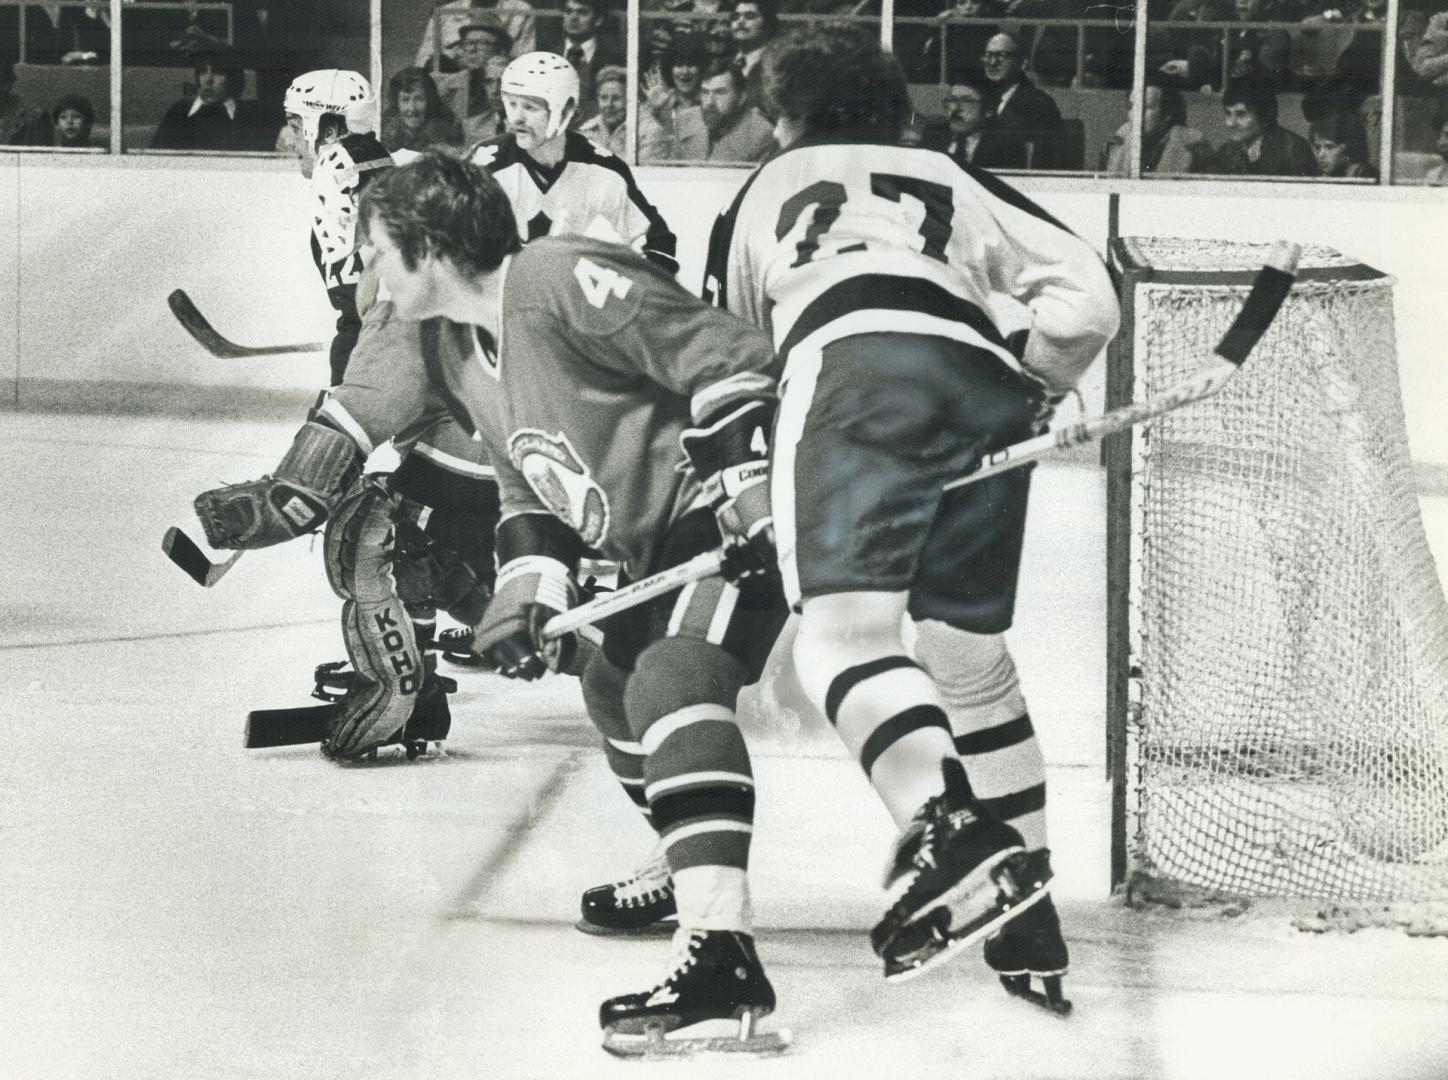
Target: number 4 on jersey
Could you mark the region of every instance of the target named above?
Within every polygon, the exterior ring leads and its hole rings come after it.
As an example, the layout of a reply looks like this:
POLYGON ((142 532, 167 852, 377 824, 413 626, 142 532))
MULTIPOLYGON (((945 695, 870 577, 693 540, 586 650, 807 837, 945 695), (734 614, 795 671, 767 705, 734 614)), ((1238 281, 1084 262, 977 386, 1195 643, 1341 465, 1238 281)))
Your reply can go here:
POLYGON ((602 267, 586 258, 580 258, 575 265, 574 273, 588 302, 596 308, 602 309, 611 295, 621 299, 626 297, 633 284, 633 280, 610 268, 602 267))

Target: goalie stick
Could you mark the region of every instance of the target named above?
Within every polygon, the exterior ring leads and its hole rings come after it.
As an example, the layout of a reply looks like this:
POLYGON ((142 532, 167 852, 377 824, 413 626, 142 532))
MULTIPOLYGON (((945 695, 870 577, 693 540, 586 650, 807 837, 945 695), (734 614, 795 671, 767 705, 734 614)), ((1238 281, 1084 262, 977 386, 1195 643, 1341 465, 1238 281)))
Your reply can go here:
POLYGON ((227 359, 315 352, 327 349, 327 343, 304 343, 285 345, 250 347, 237 344, 219 334, 199 311, 184 290, 176 289, 167 298, 168 306, 182 326, 204 348, 215 357, 227 359))
POLYGON ((162 549, 168 558, 200 585, 207 588, 214 586, 244 554, 244 550, 238 550, 221 562, 213 562, 192 539, 175 526, 168 528, 163 536, 162 549))

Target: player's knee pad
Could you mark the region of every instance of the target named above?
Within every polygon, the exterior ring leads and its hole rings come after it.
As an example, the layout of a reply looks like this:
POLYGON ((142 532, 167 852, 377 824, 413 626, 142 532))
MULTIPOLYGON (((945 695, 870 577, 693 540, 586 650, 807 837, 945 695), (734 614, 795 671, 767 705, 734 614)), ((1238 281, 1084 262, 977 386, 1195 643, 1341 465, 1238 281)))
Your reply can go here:
POLYGON ((372 601, 386 595, 396 598, 396 588, 392 570, 394 550, 393 500, 377 478, 369 476, 358 489, 343 502, 329 519, 324 530, 324 555, 328 581, 339 598, 372 601))
POLYGON ((946 707, 957 736, 1011 722, 1026 713, 1026 703, 1021 690, 1018 674, 1002 634, 975 634, 936 620, 921 620, 916 623, 915 654, 921 665, 933 679, 946 707))
POLYGON ((670 864, 676 870, 699 865, 746 866, 754 806, 754 786, 748 752, 734 715, 735 698, 750 678, 746 667, 722 648, 695 638, 666 638, 649 645, 641 654, 625 688, 624 701, 631 730, 645 751, 645 794, 654 824, 668 847, 670 864))

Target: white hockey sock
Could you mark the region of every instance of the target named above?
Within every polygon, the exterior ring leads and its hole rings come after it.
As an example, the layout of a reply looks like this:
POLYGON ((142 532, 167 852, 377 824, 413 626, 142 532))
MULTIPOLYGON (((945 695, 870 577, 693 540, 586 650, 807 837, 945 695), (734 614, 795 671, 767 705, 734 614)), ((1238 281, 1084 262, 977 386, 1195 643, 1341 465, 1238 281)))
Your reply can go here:
POLYGON ((942 701, 927 673, 906 655, 898 634, 899 620, 875 619, 876 634, 837 618, 819 618, 808 600, 793 651, 796 669, 807 698, 831 721, 848 750, 861 765, 898 828, 904 826, 925 801, 942 790, 941 760, 956 754, 942 701))
POLYGON ((1029 848, 1047 847, 1044 762, 1021 691, 1017 671, 1001 635, 977 635, 931 619, 917 623, 916 656, 933 677, 943 698, 957 748, 975 795, 1002 819, 1017 827, 1029 848))
POLYGON ((672 875, 680 928, 731 931, 752 934, 752 912, 746 871, 740 868, 717 865, 700 865, 674 871, 672 875))

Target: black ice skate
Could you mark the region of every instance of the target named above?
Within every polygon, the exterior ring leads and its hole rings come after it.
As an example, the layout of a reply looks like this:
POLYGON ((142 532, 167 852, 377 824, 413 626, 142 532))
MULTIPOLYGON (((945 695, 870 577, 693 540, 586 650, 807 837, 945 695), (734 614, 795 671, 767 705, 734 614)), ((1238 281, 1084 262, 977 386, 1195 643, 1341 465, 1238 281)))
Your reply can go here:
POLYGON ((487 668, 487 662, 472 652, 471 648, 474 637, 473 630, 468 627, 454 627, 443 630, 436 635, 434 647, 441 652, 444 659, 451 663, 459 666, 477 668, 487 668))
POLYGON ((1044 895, 1045 880, 1031 879, 1022 837, 1013 827, 994 818, 973 796, 960 761, 950 757, 942 762, 946 790, 926 802, 900 839, 885 885, 903 890, 871 934, 872 947, 883 960, 886 980, 901 981, 917 976, 1013 919, 1044 895))
POLYGON ((604 1031, 603 1048, 618 1057, 684 1057, 701 1053, 740 1053, 756 1055, 779 1053, 789 1045, 788 1032, 759 1032, 755 1022, 773 1011, 777 998, 763 970, 750 935, 736 932, 681 929, 676 935, 676 950, 671 969, 663 981, 650 990, 608 999, 600 1008, 600 1021, 604 1031))
MULTIPOLYGON (((1059 919, 1050 896, 1046 895, 984 942, 985 961, 999 975, 1001 983, 1008 993, 1063 1016, 1070 1014, 1073 1004, 1062 995, 1061 980, 1069 968, 1069 952, 1061 933, 1059 919), (1041 989, 1032 988, 1032 977, 1041 979, 1041 989)), ((1042 849, 1028 855, 1030 876, 1043 880, 1050 879, 1049 851, 1042 849)))
POLYGON ((581 895, 581 919, 574 925, 582 932, 603 936, 655 936, 672 933, 677 929, 676 908, 672 879, 663 847, 659 844, 645 863, 624 880, 590 888, 581 895))

